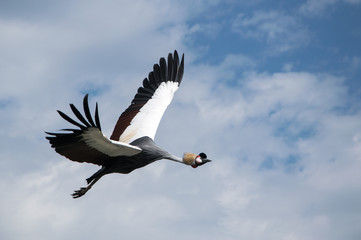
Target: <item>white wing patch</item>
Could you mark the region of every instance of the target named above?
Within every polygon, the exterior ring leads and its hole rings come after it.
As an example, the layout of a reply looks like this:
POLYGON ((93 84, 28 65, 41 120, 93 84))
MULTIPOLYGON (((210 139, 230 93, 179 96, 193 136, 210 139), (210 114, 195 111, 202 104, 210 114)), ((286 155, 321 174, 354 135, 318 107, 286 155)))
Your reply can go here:
POLYGON ((143 151, 139 148, 135 146, 129 145, 129 144, 111 140, 106 137, 102 133, 98 128, 95 128, 91 127, 93 128, 89 128, 82 134, 82 138, 87 145, 107 155, 112 157, 123 156, 132 156, 137 154, 143 151))
POLYGON ((168 82, 162 82, 155 91, 152 97, 140 110, 130 123, 130 124, 125 130, 120 137, 119 141, 129 143, 143 136, 147 136, 154 140, 155 134, 161 119, 167 107, 172 100, 174 94, 178 88, 178 82, 166 81, 168 82))

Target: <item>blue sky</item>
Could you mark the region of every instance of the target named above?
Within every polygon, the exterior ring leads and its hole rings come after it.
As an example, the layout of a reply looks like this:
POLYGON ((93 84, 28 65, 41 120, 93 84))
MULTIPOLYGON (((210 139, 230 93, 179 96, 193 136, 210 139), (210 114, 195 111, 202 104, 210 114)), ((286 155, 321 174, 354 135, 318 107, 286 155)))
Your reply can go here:
POLYGON ((257 60, 257 67, 262 70, 272 72, 285 70, 286 65, 294 69, 311 72, 319 72, 326 71, 335 74, 347 75, 347 81, 358 87, 357 74, 359 74, 359 57, 361 49, 359 45, 361 38, 360 30, 356 23, 360 21, 360 7, 356 4, 349 4, 338 1, 328 6, 326 0, 324 6, 316 13, 306 7, 315 1, 310 1, 300 5, 297 1, 284 1, 270 2, 262 1, 258 4, 251 4, 240 1, 233 1, 229 4, 224 4, 221 9, 218 4, 211 8, 203 15, 192 20, 191 24, 207 29, 209 35, 205 37, 203 32, 192 39, 192 46, 198 48, 204 44, 207 49, 206 53, 210 55, 209 62, 217 64, 223 59, 224 55, 239 53, 247 55, 257 60))
POLYGON ((361 165, 361 46, 361 0, 255 1, 177 1, 167 0, 145 1, 80 1, 1 1, 0 6, 0 121, 3 127, 0 131, 0 190, 3 194, 0 203, 0 239, 57 239, 72 238, 143 239, 150 236, 159 239, 360 239, 361 165), (200 168, 194 169, 166 161, 160 161, 127 175, 114 174, 102 178, 85 197, 73 201, 70 193, 86 183, 85 179, 97 170, 97 166, 74 163, 56 154, 45 139, 44 131, 54 131, 68 126, 56 113, 57 109, 70 113, 68 102, 80 107, 85 93, 90 93, 90 105, 99 104, 101 125, 105 135, 110 136, 118 116, 128 105, 143 80, 156 62, 175 49, 185 54, 185 73, 183 81, 161 122, 155 139, 158 145, 179 156, 186 152, 204 152, 215 161, 200 168))

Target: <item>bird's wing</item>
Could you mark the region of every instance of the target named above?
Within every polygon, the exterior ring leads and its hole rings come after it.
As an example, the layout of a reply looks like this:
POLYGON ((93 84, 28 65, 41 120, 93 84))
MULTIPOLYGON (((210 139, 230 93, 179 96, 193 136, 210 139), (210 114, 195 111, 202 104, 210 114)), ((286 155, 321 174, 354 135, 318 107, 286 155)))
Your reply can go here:
POLYGON ((122 142, 129 143, 141 137, 148 136, 153 140, 160 121, 167 107, 170 103, 176 90, 177 90, 182 79, 184 70, 184 56, 183 54, 180 64, 177 51, 174 51, 173 56, 170 52, 167 62, 164 58, 160 59, 159 64, 155 64, 153 67, 153 71, 149 73, 148 78, 145 78, 143 82, 143 86, 139 88, 129 107, 122 113, 117 122, 110 139, 122 142))
POLYGON ((129 144, 111 140, 104 136, 101 131, 100 121, 99 120, 98 107, 96 104, 95 115, 95 123, 91 115, 88 104, 88 95, 86 95, 83 102, 85 115, 85 118, 72 103, 70 106, 72 111, 81 123, 74 120, 62 112, 58 111, 61 117, 79 128, 80 129, 62 129, 66 132, 58 133, 52 133, 46 132, 49 136, 46 137, 49 141, 52 147, 60 154, 74 161, 91 163, 99 165, 108 165, 113 157, 124 156, 132 156, 141 152, 142 150, 135 146, 129 144))

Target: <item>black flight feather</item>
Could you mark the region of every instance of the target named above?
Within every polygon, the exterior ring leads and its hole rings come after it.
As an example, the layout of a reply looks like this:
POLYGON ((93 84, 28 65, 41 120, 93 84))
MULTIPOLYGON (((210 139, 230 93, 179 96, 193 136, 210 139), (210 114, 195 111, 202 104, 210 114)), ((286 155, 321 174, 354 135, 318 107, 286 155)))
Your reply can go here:
POLYGON ((88 127, 92 127, 91 126, 85 119, 76 107, 72 104, 70 104, 70 106, 73 112, 78 119, 84 124, 88 127))
POLYGON ((172 80, 171 78, 172 76, 173 62, 172 54, 170 53, 169 52, 168 59, 168 70, 167 79, 168 77, 167 81, 171 81, 172 80))
POLYGON ((101 132, 101 127, 99 118, 98 109, 98 104, 96 103, 95 115, 95 119, 96 125, 99 129, 101 132))
POLYGON ((161 82, 166 82, 167 76, 167 64, 165 59, 163 58, 160 59, 160 64, 159 62, 160 66, 161 82))
POLYGON ((91 126, 96 127, 96 126, 91 116, 90 110, 89 109, 88 98, 88 94, 86 94, 83 101, 83 106, 85 114, 88 120, 91 125, 91 126))
POLYGON ((184 55, 183 53, 181 63, 179 67, 176 81, 180 84, 182 80, 184 72, 184 55))
POLYGON ((154 76, 156 82, 158 86, 160 85, 161 81, 161 79, 160 68, 158 64, 154 64, 153 68, 154 76))
POLYGON ((77 122, 65 114, 59 110, 57 110, 57 111, 61 117, 65 119, 67 121, 77 126, 83 130, 87 129, 86 128, 86 127, 77 122))

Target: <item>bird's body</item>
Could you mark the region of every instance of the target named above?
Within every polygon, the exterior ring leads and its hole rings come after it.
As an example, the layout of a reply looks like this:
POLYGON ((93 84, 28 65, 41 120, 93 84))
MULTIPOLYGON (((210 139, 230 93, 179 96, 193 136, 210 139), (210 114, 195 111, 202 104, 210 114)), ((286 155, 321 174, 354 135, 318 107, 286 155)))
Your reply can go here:
POLYGON ((173 156, 167 152, 158 147, 152 139, 146 136, 137 139, 130 144, 138 147, 143 150, 136 155, 130 156, 118 156, 111 159, 110 163, 105 165, 108 169, 109 173, 120 173, 127 174, 138 168, 143 167, 155 161, 167 158, 172 158, 173 156))
POLYGON ((57 112, 66 120, 80 129, 63 129, 64 133, 51 133, 47 132, 47 138, 52 146, 57 152, 73 161, 91 163, 101 166, 100 170, 87 179, 88 186, 74 192, 72 197, 77 198, 85 194, 102 176, 112 173, 118 173, 127 174, 138 168, 143 167, 157 160, 166 159, 178 162, 195 167, 202 165, 209 161, 204 153, 198 155, 189 153, 185 153, 183 158, 177 157, 158 147, 153 140, 159 123, 164 112, 171 101, 175 92, 178 88, 183 76, 184 62, 183 56, 180 64, 177 52, 175 50, 174 55, 168 54, 168 62, 162 57, 159 63, 154 65, 153 70, 143 82, 143 86, 139 88, 133 100, 130 105, 120 116, 110 138, 105 137, 101 131, 97 104, 95 111, 95 119, 92 118, 89 108, 88 101, 88 94, 84 98, 83 105, 85 116, 81 114, 75 106, 70 104, 71 109, 80 122, 79 123, 60 111, 57 112))

